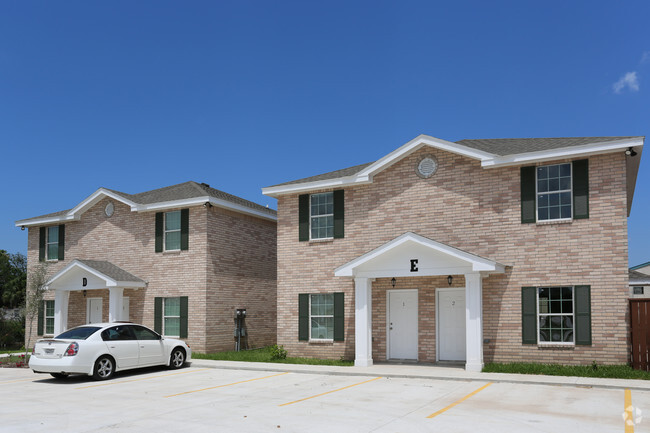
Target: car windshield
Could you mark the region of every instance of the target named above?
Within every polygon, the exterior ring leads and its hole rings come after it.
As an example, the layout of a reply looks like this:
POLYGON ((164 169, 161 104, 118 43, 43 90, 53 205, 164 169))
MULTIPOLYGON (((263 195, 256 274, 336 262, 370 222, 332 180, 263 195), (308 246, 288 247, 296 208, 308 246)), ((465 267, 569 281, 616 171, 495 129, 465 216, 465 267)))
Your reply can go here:
POLYGON ((62 333, 54 338, 61 339, 75 339, 84 340, 100 329, 100 327, 77 327, 62 333))

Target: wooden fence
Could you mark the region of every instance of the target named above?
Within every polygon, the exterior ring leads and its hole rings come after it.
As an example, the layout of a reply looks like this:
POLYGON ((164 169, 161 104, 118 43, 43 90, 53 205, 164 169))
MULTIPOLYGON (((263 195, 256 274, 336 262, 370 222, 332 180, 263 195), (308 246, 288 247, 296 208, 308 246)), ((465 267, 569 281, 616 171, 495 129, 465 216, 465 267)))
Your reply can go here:
POLYGON ((632 364, 633 368, 650 372, 650 299, 630 299, 630 323, 631 327, 632 357, 632 364))

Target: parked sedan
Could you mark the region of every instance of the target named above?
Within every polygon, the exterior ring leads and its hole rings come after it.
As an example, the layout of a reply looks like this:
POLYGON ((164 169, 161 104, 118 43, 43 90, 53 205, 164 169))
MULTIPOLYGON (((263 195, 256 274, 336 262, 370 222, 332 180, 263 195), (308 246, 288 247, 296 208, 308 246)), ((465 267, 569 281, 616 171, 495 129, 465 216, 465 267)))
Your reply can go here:
POLYGON ((144 326, 130 323, 99 323, 80 326, 66 331, 52 339, 41 339, 36 342, 28 366, 36 373, 49 373, 56 378, 64 378, 71 374, 86 374, 98 380, 110 379, 116 371, 159 365, 166 365, 176 370, 191 360, 191 348, 183 341, 164 337, 144 326))

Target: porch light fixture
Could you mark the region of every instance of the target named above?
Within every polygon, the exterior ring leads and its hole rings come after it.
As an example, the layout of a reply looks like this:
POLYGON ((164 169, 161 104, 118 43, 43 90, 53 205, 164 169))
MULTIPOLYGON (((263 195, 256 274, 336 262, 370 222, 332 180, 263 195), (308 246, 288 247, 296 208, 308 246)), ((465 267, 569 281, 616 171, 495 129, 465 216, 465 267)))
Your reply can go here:
POLYGON ((633 157, 637 155, 637 152, 632 148, 634 147, 629 147, 625 152, 626 155, 629 156, 633 157))
POLYGON ((85 298, 87 294, 87 290, 83 290, 83 295, 85 298))
POLYGON ((450 274, 447 278, 448 285, 451 286, 453 281, 453 278, 450 274))
POLYGON ((396 285, 396 278, 393 277, 391 280, 391 285, 394 289, 396 285))

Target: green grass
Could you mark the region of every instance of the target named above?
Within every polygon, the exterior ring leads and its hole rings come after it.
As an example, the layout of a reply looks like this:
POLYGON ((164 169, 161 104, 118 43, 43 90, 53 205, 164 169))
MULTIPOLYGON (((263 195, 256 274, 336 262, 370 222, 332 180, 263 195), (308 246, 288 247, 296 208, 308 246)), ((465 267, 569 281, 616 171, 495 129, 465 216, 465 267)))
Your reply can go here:
POLYGON ((271 346, 263 348, 239 351, 230 351, 205 354, 192 352, 192 358, 199 359, 235 361, 254 362, 269 362, 274 363, 297 364, 322 365, 343 366, 351 366, 355 363, 353 361, 335 360, 328 360, 309 358, 288 357, 284 359, 277 360, 271 359, 271 346))
POLYGON ((587 366, 567 366, 551 364, 519 363, 489 363, 484 366, 482 372, 501 373, 524 374, 531 374, 557 376, 600 377, 598 378, 631 379, 635 379, 650 380, 650 372, 635 370, 631 367, 626 365, 599 365, 595 363, 587 366))
POLYGON ((29 354, 26 358, 24 354, 21 355, 11 355, 7 357, 0 357, 0 367, 22 367, 26 368, 29 360, 29 354))

